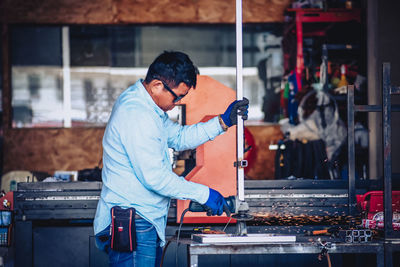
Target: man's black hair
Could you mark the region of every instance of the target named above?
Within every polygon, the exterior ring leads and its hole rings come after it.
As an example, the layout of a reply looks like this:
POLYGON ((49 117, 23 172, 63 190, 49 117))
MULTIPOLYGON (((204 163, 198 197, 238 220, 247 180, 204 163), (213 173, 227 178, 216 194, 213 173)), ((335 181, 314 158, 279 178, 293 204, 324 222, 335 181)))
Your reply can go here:
POLYGON ((158 79, 165 82, 173 88, 178 86, 182 82, 186 84, 189 88, 193 87, 194 88, 196 87, 198 70, 191 60, 190 60, 189 56, 184 53, 175 51, 165 51, 160 55, 158 56, 150 66, 147 73, 145 80, 146 83, 150 83, 153 79, 158 79))

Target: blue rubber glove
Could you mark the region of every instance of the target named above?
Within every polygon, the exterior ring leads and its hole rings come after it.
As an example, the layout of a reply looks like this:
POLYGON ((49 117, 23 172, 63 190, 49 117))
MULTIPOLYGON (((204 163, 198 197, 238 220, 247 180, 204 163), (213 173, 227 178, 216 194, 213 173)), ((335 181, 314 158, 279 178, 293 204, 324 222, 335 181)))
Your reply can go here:
POLYGON ((209 197, 207 201, 204 205, 206 205, 210 210, 211 208, 211 215, 218 215, 218 216, 222 215, 222 214, 224 210, 224 205, 228 206, 223 196, 217 191, 213 189, 209 188, 209 197))
POLYGON ((247 120, 248 116, 248 113, 249 101, 247 98, 243 98, 243 100, 237 100, 231 103, 228 107, 224 114, 221 114, 221 117, 225 124, 229 127, 230 127, 237 124, 237 115, 241 115, 243 120, 247 120))

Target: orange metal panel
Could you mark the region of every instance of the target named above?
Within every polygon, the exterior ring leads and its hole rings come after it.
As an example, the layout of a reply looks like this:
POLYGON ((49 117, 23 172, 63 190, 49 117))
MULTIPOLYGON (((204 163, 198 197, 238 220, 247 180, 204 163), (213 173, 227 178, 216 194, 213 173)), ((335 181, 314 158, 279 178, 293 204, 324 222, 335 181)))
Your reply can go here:
MULTIPOLYGON (((236 195, 237 182, 236 177, 236 168, 232 165, 236 159, 236 126, 229 128, 227 132, 204 144, 198 147, 196 151, 196 166, 185 178, 190 181, 203 184, 212 188, 218 191, 225 197, 232 195, 236 195)), ((207 76, 198 76, 198 81, 196 89, 192 90, 181 102, 186 105, 186 123, 189 125, 202 121, 206 121, 224 112, 230 103, 236 99, 236 94, 234 90, 207 76)), ((208 216, 204 213, 195 213, 189 212, 185 214, 184 223, 226 223, 228 219, 225 214, 222 216, 208 216)), ((177 205, 177 221, 180 222, 180 217, 184 209, 188 207, 189 201, 178 200, 177 205)))

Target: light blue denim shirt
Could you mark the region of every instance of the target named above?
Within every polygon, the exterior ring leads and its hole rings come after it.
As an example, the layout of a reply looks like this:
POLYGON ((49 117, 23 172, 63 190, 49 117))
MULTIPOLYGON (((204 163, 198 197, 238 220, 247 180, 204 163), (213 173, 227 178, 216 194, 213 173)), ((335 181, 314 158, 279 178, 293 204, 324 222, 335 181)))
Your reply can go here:
POLYGON ((129 207, 134 207, 138 214, 154 225, 161 240, 162 247, 165 243, 165 230, 170 198, 183 199, 191 199, 203 204, 208 200, 209 190, 207 186, 191 182, 175 174, 172 170, 168 148, 172 148, 178 151, 193 149, 207 141, 212 140, 223 132, 217 116, 207 122, 188 126, 182 126, 170 120, 167 114, 156 105, 144 87, 141 79, 123 92, 115 103, 103 137, 103 161, 102 178, 103 184, 94 222, 95 235, 111 224, 110 208, 114 206, 129 207))

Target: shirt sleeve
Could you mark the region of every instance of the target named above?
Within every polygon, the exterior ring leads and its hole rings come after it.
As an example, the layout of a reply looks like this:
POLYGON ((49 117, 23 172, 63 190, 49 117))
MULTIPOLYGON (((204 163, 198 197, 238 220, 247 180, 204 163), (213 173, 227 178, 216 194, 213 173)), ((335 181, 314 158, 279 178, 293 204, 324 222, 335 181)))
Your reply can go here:
POLYGON ((167 138, 162 120, 162 118, 156 118, 152 116, 145 110, 138 111, 137 106, 135 110, 133 107, 121 116, 120 125, 121 141, 134 171, 135 175, 146 188, 158 194, 168 197, 180 199, 190 199, 204 204, 208 199, 209 191, 208 187, 203 185, 188 181, 173 172, 169 161, 167 142, 167 138))
POLYGON ((182 126, 174 122, 167 118, 164 121, 165 128, 167 129, 168 135, 168 146, 176 150, 177 151, 181 151, 189 149, 193 149, 202 144, 208 141, 212 140, 217 136, 224 132, 220 124, 217 116, 206 122, 202 122, 192 125, 182 126))

